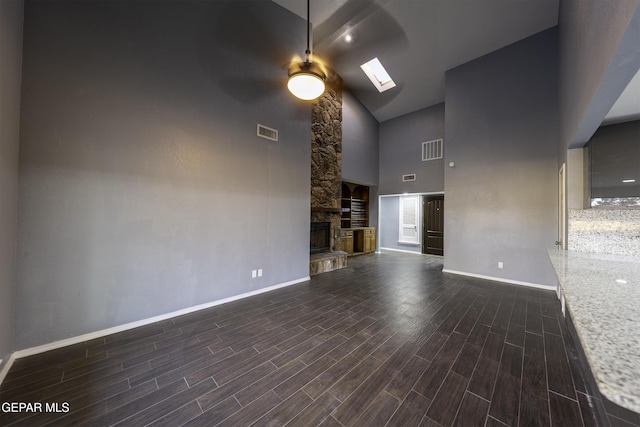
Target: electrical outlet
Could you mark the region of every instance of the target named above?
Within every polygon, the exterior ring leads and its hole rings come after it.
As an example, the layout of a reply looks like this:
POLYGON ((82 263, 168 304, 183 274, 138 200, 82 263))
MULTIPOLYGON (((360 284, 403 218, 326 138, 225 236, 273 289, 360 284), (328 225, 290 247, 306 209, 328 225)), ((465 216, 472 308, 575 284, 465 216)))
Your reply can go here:
POLYGON ((252 274, 251 276, 252 278, 256 278, 257 276, 257 270, 252 270, 252 274))
POLYGON ((498 267, 499 269, 503 269, 503 262, 498 262, 498 267))
POLYGON ((262 269, 258 269, 258 277, 262 277, 263 273, 263 270, 262 269))

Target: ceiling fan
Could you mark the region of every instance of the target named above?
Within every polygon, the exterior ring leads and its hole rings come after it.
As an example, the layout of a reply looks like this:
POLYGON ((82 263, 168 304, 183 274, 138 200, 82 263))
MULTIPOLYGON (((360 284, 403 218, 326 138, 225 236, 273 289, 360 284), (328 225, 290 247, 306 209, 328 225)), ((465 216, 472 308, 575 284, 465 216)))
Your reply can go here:
MULTIPOLYGON (((289 33, 273 26, 282 24, 279 2, 264 1, 252 2, 249 9, 244 2, 228 0, 217 2, 209 2, 197 31, 197 51, 198 59, 204 71, 219 89, 242 104, 251 104, 272 98, 275 94, 282 91, 284 83, 288 82, 284 72, 294 81, 299 77, 306 77, 320 87, 318 96, 328 87, 342 85, 344 76, 348 76, 352 68, 359 70, 359 66, 348 68, 345 59, 353 61, 361 57, 361 49, 380 44, 379 38, 368 35, 382 33, 386 42, 397 40, 397 33, 390 33, 389 28, 396 28, 378 3, 389 0, 347 0, 311 33, 310 8, 307 0, 307 52, 304 59, 299 56, 292 61, 291 52, 292 41, 289 33), (340 36, 347 28, 355 34, 356 39, 352 45, 356 50, 350 50, 341 47, 340 36), (231 58, 224 61, 219 58, 231 58)), ((360 89, 350 83, 349 89, 360 89)), ((295 18, 291 16, 288 22, 295 22, 295 18)), ((294 4, 299 0, 291 0, 294 4)))
POLYGON ((298 97, 304 99, 314 99, 324 91, 323 84, 331 85, 333 81, 338 82, 358 94, 370 97, 379 104, 383 104, 394 98, 400 90, 391 91, 381 94, 362 75, 361 65, 385 51, 400 52, 408 45, 408 39, 403 29, 384 6, 392 0, 348 0, 340 2, 340 6, 331 12, 328 18, 321 20, 313 30, 313 50, 323 59, 319 60, 317 55, 312 59, 310 40, 310 9, 308 0, 307 5, 307 48, 304 61, 294 62, 289 66, 289 87, 291 92, 292 79, 304 76, 309 85, 317 86, 316 93, 306 98, 298 97), (331 67, 326 66, 327 62, 331 63, 331 67))
POLYGON ((323 94, 325 90, 325 82, 327 75, 319 63, 313 62, 310 41, 310 0, 307 0, 307 43, 305 53, 305 58, 303 62, 295 62, 290 65, 288 71, 288 81, 287 86, 290 92, 295 96, 303 100, 312 100, 317 98, 323 94))

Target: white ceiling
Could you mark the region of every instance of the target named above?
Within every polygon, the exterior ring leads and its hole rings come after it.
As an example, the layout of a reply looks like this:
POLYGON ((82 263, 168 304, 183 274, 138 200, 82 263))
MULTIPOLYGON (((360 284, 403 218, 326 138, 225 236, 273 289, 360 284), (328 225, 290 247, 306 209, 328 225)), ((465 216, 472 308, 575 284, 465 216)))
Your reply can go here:
MULTIPOLYGON (((439 103, 444 102, 445 71, 556 25, 558 20, 559 0, 311 0, 311 20, 314 25, 314 54, 323 59, 341 76, 345 84, 380 122, 439 103), (380 95, 358 66, 376 56, 378 57, 398 86, 380 95), (348 45, 341 36, 346 32, 352 33, 356 41, 348 45)), ((302 0, 273 0, 277 3, 306 19, 306 2, 302 0)))

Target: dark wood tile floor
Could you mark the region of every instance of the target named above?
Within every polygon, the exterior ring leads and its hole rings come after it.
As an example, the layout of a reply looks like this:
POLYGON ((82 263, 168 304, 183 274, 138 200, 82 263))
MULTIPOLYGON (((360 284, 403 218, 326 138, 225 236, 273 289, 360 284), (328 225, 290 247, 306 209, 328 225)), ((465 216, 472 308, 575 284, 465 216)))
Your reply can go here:
POLYGON ((305 283, 39 355, 16 360, 0 389, 0 402, 42 403, 42 413, 0 413, 0 425, 187 426, 317 426, 592 426, 600 424, 590 407, 592 400, 575 361, 575 349, 561 315, 555 293, 442 273, 442 258, 388 252, 349 259, 349 268, 317 276, 305 283), (57 404, 60 412, 46 412, 46 404, 57 404))

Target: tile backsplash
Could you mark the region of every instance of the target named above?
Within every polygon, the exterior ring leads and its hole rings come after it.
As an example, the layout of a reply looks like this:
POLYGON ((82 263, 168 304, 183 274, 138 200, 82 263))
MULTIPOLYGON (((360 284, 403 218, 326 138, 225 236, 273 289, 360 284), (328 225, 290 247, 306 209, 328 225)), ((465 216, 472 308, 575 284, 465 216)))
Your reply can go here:
POLYGON ((568 250, 583 252, 600 253, 640 257, 640 209, 570 209, 568 213, 568 250))

